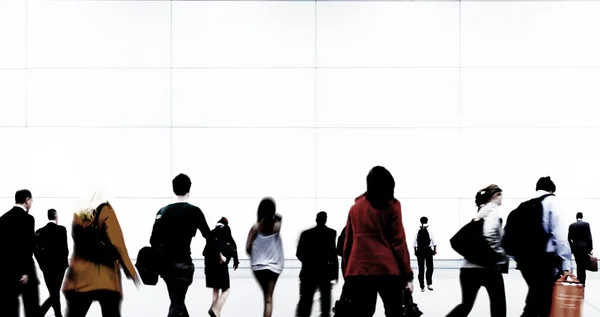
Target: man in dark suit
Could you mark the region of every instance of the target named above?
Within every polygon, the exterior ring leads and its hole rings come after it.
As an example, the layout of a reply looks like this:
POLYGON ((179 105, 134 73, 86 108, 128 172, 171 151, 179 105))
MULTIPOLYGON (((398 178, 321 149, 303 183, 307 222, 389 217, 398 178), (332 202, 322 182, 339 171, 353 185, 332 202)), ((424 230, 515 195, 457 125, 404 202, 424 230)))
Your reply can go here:
POLYGON ((0 218, 0 253, 3 259, 0 263, 0 317, 19 317, 19 295, 23 298, 24 309, 26 317, 38 317, 39 305, 38 281, 33 259, 33 255, 35 231, 35 222, 34 217, 28 214, 33 202, 30 190, 18 190, 15 195, 15 206, 0 218))
POLYGON ((63 280, 65 272, 68 266, 68 254, 69 254, 66 228, 58 224, 57 210, 51 208, 48 212, 48 224, 44 227, 36 231, 36 243, 35 256, 43 273, 45 282, 49 292, 49 298, 42 304, 41 308, 40 317, 44 316, 51 306, 53 307, 56 317, 62 317, 60 298, 60 290, 63 280))
POLYGON ((314 295, 318 287, 321 297, 321 317, 329 317, 331 309, 331 281, 338 281, 339 265, 336 252, 336 231, 326 226, 327 216, 326 212, 318 212, 316 220, 317 226, 302 233, 299 242, 297 250, 297 258, 302 262, 302 268, 300 274, 300 298, 297 309, 297 317, 310 317, 311 314, 314 295))
POLYGON ((569 226, 568 238, 572 252, 575 257, 577 268, 577 274, 579 281, 585 285, 586 277, 586 271, 590 262, 590 257, 593 253, 593 244, 590 226, 589 223, 583 221, 583 214, 579 211, 576 216, 577 221, 569 226))

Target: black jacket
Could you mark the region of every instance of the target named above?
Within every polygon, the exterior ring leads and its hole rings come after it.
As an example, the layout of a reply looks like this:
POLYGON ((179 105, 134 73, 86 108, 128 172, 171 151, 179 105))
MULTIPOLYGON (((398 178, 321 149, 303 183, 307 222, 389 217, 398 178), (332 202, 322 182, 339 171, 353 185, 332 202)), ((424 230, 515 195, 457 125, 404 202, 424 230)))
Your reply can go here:
POLYGON ((571 224, 569 228, 568 239, 571 247, 572 253, 576 254, 587 253, 593 250, 593 244, 590 226, 589 223, 582 221, 578 221, 572 224, 571 224))
POLYGON ((207 265, 214 264, 219 264, 219 253, 222 253, 228 260, 233 258, 234 262, 234 266, 239 264, 237 245, 232 236, 230 226, 224 226, 220 227, 217 227, 211 231, 211 237, 214 242, 215 243, 207 244, 206 245, 203 252, 203 256, 205 257, 205 262, 207 265))
POLYGON ((53 270, 59 271, 68 268, 68 260, 69 252, 68 248, 67 231, 65 227, 58 225, 53 222, 49 222, 47 225, 41 228, 36 231, 36 247, 34 253, 42 271, 53 270))
POLYGON ((336 252, 336 231, 325 226, 318 226, 305 231, 301 234, 296 253, 297 257, 302 263, 302 268, 300 274, 300 279, 309 279, 323 281, 328 281, 337 280, 339 275, 339 263, 336 252))
POLYGON ((0 283, 17 283, 23 275, 28 275, 31 282, 38 283, 36 276, 33 257, 35 230, 35 222, 34 217, 25 212, 22 208, 16 206, 0 217, 0 254, 3 260, 0 263, 0 283))

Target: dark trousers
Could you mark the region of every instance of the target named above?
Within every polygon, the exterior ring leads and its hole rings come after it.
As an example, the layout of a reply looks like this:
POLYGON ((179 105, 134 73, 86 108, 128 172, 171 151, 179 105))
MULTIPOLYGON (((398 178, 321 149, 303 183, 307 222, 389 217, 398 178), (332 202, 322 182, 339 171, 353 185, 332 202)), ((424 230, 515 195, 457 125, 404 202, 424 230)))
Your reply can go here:
POLYGON ((39 300, 38 281, 34 274, 29 276, 30 279, 27 285, 22 285, 17 281, 6 282, 4 281, 0 281, 0 316, 5 317, 19 317, 20 313, 19 300, 19 296, 22 296, 25 315, 27 317, 39 317, 39 300))
POLYGON ((42 305, 40 309, 40 317, 45 316, 46 312, 52 307, 54 311, 56 317, 62 316, 61 306, 60 301, 60 291, 66 269, 59 269, 55 270, 47 269, 43 271, 45 283, 47 288, 49 292, 49 297, 42 305))
POLYGON ((417 256, 418 266, 419 270, 418 277, 420 288, 425 288, 425 274, 426 276, 427 285, 432 285, 432 279, 434 270, 433 261, 433 254, 430 250, 429 252, 417 252, 417 256))
POLYGON ((402 303, 403 294, 406 284, 399 276, 348 276, 346 278, 343 293, 352 301, 353 317, 372 317, 376 311, 377 295, 379 294, 383 302, 386 317, 393 317, 402 316, 402 303))
POLYGON ((70 291, 65 293, 65 297, 67 301, 67 317, 85 317, 91 305, 94 301, 98 301, 101 307, 102 315, 104 317, 120 317, 120 309, 122 298, 121 294, 117 291, 97 290, 98 291, 80 292, 70 291))
POLYGON ((315 293, 318 288, 320 293, 321 313, 321 317, 329 317, 331 310, 331 281, 322 281, 311 279, 300 279, 300 297, 297 309, 297 317, 309 317, 311 316, 315 293))
POLYGON ((574 254, 576 262, 577 268, 577 277, 580 282, 585 285, 586 281, 587 273, 587 269, 590 263, 590 258, 589 253, 585 252, 587 253, 576 253, 574 254))
POLYGON ((169 308, 168 317, 190 317, 185 304, 186 295, 189 287, 192 283, 195 269, 193 263, 171 263, 165 265, 162 269, 161 275, 167 287, 171 303, 169 308))
POLYGON ((555 272, 555 265, 551 262, 540 262, 537 266, 521 267, 520 269, 524 279, 529 288, 522 317, 548 317, 550 314, 552 303, 553 289, 557 276, 555 272))
POLYGON ((480 288, 485 287, 489 295, 490 303, 491 317, 506 317, 506 305, 505 288, 502 273, 497 270, 478 268, 462 268, 460 274, 460 280, 462 292, 462 303, 455 307, 446 317, 465 317, 469 315, 473 307, 480 288))

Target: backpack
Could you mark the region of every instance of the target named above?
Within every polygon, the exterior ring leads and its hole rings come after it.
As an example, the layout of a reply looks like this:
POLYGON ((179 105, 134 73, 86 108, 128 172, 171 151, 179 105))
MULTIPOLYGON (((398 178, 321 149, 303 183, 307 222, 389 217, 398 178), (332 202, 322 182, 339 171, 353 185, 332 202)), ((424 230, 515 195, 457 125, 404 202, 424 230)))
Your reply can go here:
POLYGON ((497 263, 504 259, 504 255, 494 251, 485 237, 483 233, 484 219, 478 219, 471 221, 461 228, 450 240, 451 247, 466 260, 474 264, 489 268, 495 267, 497 263))
POLYGON ((424 250, 429 249, 431 242, 431 238, 427 228, 422 227, 418 232, 417 237, 417 246, 419 250, 424 250))
POLYGON ((120 259, 120 257, 116 249, 109 240, 105 227, 99 227, 98 224, 100 214, 103 208, 109 204, 103 202, 96 210, 93 222, 90 226, 77 226, 73 228, 73 237, 75 244, 75 254, 85 259, 95 263, 110 266, 114 266, 115 262, 120 259))
POLYGON ((548 194, 540 197, 532 199, 522 203, 514 210, 508 216, 504 230, 502 245, 507 255, 513 256, 516 262, 530 262, 539 258, 545 256, 548 242, 551 236, 545 229, 543 225, 543 211, 542 200, 554 194, 548 194))

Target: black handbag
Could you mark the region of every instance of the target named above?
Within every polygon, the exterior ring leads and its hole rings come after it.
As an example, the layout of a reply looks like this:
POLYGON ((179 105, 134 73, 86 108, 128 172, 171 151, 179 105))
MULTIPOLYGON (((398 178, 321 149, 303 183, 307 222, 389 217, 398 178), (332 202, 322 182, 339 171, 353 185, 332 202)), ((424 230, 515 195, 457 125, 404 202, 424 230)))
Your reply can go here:
POLYGON ((93 222, 90 226, 75 226, 73 229, 73 236, 75 244, 75 252, 78 256, 95 263, 110 266, 114 266, 116 261, 120 260, 120 256, 118 252, 111 242, 107 234, 105 226, 99 227, 98 223, 101 211, 109 204, 103 202, 96 210, 93 222))
POLYGON ((493 250, 483 234, 484 219, 479 219, 477 220, 473 220, 461 228, 450 240, 451 247, 468 261, 477 265, 485 267, 493 267, 502 260, 503 255, 497 253, 493 250))
POLYGON ((150 247, 143 247, 138 253, 137 261, 135 265, 138 271, 140 277, 142 281, 145 285, 157 285, 159 278, 159 260, 158 256, 157 251, 150 247))

